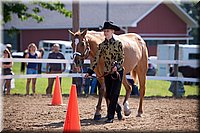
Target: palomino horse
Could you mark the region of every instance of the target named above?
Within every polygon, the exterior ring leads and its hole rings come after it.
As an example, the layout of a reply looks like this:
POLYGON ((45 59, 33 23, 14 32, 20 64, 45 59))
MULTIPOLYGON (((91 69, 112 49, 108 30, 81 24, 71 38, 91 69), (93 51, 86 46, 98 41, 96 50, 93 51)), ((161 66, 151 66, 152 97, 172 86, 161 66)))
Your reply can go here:
MULTIPOLYGON (((138 111, 137 117, 138 116, 140 117, 143 112, 142 105, 144 97, 146 86, 146 75, 148 67, 148 53, 146 45, 144 41, 139 35, 132 33, 127 33, 129 34, 115 35, 114 36, 115 39, 119 39, 122 42, 125 56, 123 65, 124 69, 123 81, 122 82, 126 90, 126 95, 123 103, 124 107, 124 112, 126 116, 130 115, 131 112, 128 106, 128 99, 130 95, 132 89, 128 82, 126 78, 126 74, 130 72, 132 79, 136 82, 138 77, 140 89, 140 99, 138 111)), ((95 54, 98 48, 98 46, 105 38, 103 32, 87 31, 87 29, 82 32, 77 31, 79 32, 74 33, 70 31, 69 31, 72 35, 72 46, 74 53, 74 63, 75 63, 77 67, 82 65, 84 61, 84 59, 88 58, 88 55, 90 57, 90 61, 92 62, 95 56, 95 54)), ((101 87, 99 90, 99 97, 95 115, 100 115, 101 106, 102 100, 104 93, 105 88, 103 74, 104 74, 103 69, 104 65, 103 58, 100 58, 99 62, 97 66, 94 71, 95 71, 98 80, 101 85, 101 87)))

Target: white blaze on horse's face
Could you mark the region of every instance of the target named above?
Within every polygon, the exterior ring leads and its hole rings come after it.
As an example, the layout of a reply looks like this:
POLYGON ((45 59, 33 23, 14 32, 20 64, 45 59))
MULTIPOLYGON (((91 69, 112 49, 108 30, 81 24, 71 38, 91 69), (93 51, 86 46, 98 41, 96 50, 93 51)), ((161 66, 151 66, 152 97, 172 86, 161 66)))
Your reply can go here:
POLYGON ((75 45, 78 45, 79 41, 79 39, 77 38, 75 38, 75 45))
POLYGON ((82 62, 79 57, 81 56, 81 53, 79 52, 77 52, 77 48, 80 41, 79 42, 79 38, 75 38, 74 41, 75 45, 74 46, 73 61, 77 67, 78 66, 81 64, 82 64, 82 62))
POLYGON ((77 38, 75 38, 75 43, 74 52, 78 51, 77 50, 77 46, 79 43, 79 39, 77 38))

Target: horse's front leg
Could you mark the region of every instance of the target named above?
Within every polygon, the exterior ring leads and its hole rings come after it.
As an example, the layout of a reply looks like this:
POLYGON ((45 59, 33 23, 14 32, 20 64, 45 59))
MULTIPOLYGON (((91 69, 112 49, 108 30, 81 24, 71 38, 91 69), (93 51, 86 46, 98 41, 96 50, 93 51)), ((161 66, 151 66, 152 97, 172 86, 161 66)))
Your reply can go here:
POLYGON ((131 111, 129 107, 128 99, 130 96, 132 89, 128 82, 126 78, 126 76, 124 76, 123 79, 123 84, 126 90, 126 93, 123 104, 124 108, 124 112, 125 116, 129 116, 131 113, 131 111))
POLYGON ((101 106, 102 102, 105 92, 105 87, 104 83, 102 84, 98 87, 99 95, 98 102, 96 107, 96 111, 94 116, 94 120, 100 120, 101 118, 101 106))

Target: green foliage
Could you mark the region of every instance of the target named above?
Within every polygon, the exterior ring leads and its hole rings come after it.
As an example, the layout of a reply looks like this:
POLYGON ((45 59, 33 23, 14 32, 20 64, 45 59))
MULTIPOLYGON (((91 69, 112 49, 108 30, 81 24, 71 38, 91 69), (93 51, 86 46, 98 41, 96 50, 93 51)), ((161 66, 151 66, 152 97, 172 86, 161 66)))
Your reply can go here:
POLYGON ((36 6, 34 7, 33 7, 32 11, 33 12, 29 11, 27 4, 20 2, 5 2, 5 1, 2 3, 3 7, 3 24, 8 22, 12 20, 12 14, 16 14, 21 21, 25 21, 29 19, 30 18, 37 21, 38 23, 43 21, 44 19, 44 17, 37 14, 41 11, 39 7, 47 9, 52 11, 56 11, 62 14, 66 17, 70 17, 72 16, 72 12, 66 9, 64 4, 58 1, 54 2, 31 2, 28 4, 32 4, 36 6))
POLYGON ((17 14, 18 18, 22 21, 24 21, 28 19, 29 18, 33 18, 33 19, 38 21, 36 22, 40 22, 43 21, 43 17, 42 17, 36 14, 39 12, 36 12, 36 9, 33 10, 35 11, 30 13, 26 11, 28 11, 28 9, 27 5, 24 4, 20 2, 17 3, 5 2, 3 4, 3 14, 4 18, 3 19, 4 23, 6 23, 12 20, 12 14, 17 14))
POLYGON ((48 9, 52 11, 56 11, 62 14, 66 17, 72 17, 72 12, 65 9, 65 5, 59 1, 55 1, 57 2, 35 2, 33 3, 43 8, 48 9))
POLYGON ((195 2, 184 2, 180 4, 182 5, 180 5, 191 17, 197 21, 199 21, 199 15, 200 9, 198 7, 198 3, 194 1, 195 2))
MULTIPOLYGON (((186 13, 187 12, 199 25, 200 23, 200 2, 198 1, 194 1, 192 2, 182 2, 180 5, 182 9, 183 7, 183 11, 184 9, 186 13)), ((197 45, 200 41, 199 34, 200 36, 199 31, 199 27, 197 28, 193 28, 191 32, 190 33, 191 36, 194 37, 194 38, 195 39, 190 42, 194 44, 197 43, 197 45)))

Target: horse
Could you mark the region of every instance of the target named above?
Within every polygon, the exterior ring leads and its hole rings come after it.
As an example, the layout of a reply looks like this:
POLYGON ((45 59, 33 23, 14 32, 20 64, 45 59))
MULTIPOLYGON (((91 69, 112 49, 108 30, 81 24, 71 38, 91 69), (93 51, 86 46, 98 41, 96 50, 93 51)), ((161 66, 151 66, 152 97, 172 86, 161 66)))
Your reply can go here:
MULTIPOLYGON (((126 90, 126 94, 123 103, 125 116, 129 116, 131 113, 131 111, 129 107, 128 99, 130 96, 132 88, 131 87, 126 78, 126 73, 130 73, 131 76, 135 83, 139 80, 140 92, 140 99, 138 111, 137 116, 141 117, 143 110, 142 106, 146 88, 146 75, 148 68, 148 52, 147 47, 145 42, 138 34, 132 33, 126 33, 128 34, 123 34, 119 35, 113 34, 114 38, 120 40, 122 43, 124 51, 124 61, 123 65, 124 69, 123 81, 122 82, 126 90)), ((73 55, 73 60, 74 64, 78 67, 82 65, 83 65, 85 59, 89 58, 91 62, 93 61, 99 44, 104 41, 105 38, 103 32, 89 31, 86 28, 84 31, 80 32, 80 31, 73 33, 72 31, 68 30, 69 32, 72 36, 72 43, 71 45, 73 49, 74 54, 73 55)), ((104 62, 102 57, 101 57, 97 66, 94 71, 96 74, 98 80, 101 85, 101 89, 98 89, 99 93, 99 97, 98 102, 96 108, 95 116, 97 115, 101 115, 100 110, 101 112, 101 105, 105 90, 104 78, 103 77, 104 73, 103 68, 104 70, 104 62)), ((106 99, 107 105, 108 107, 108 103, 106 99)))

